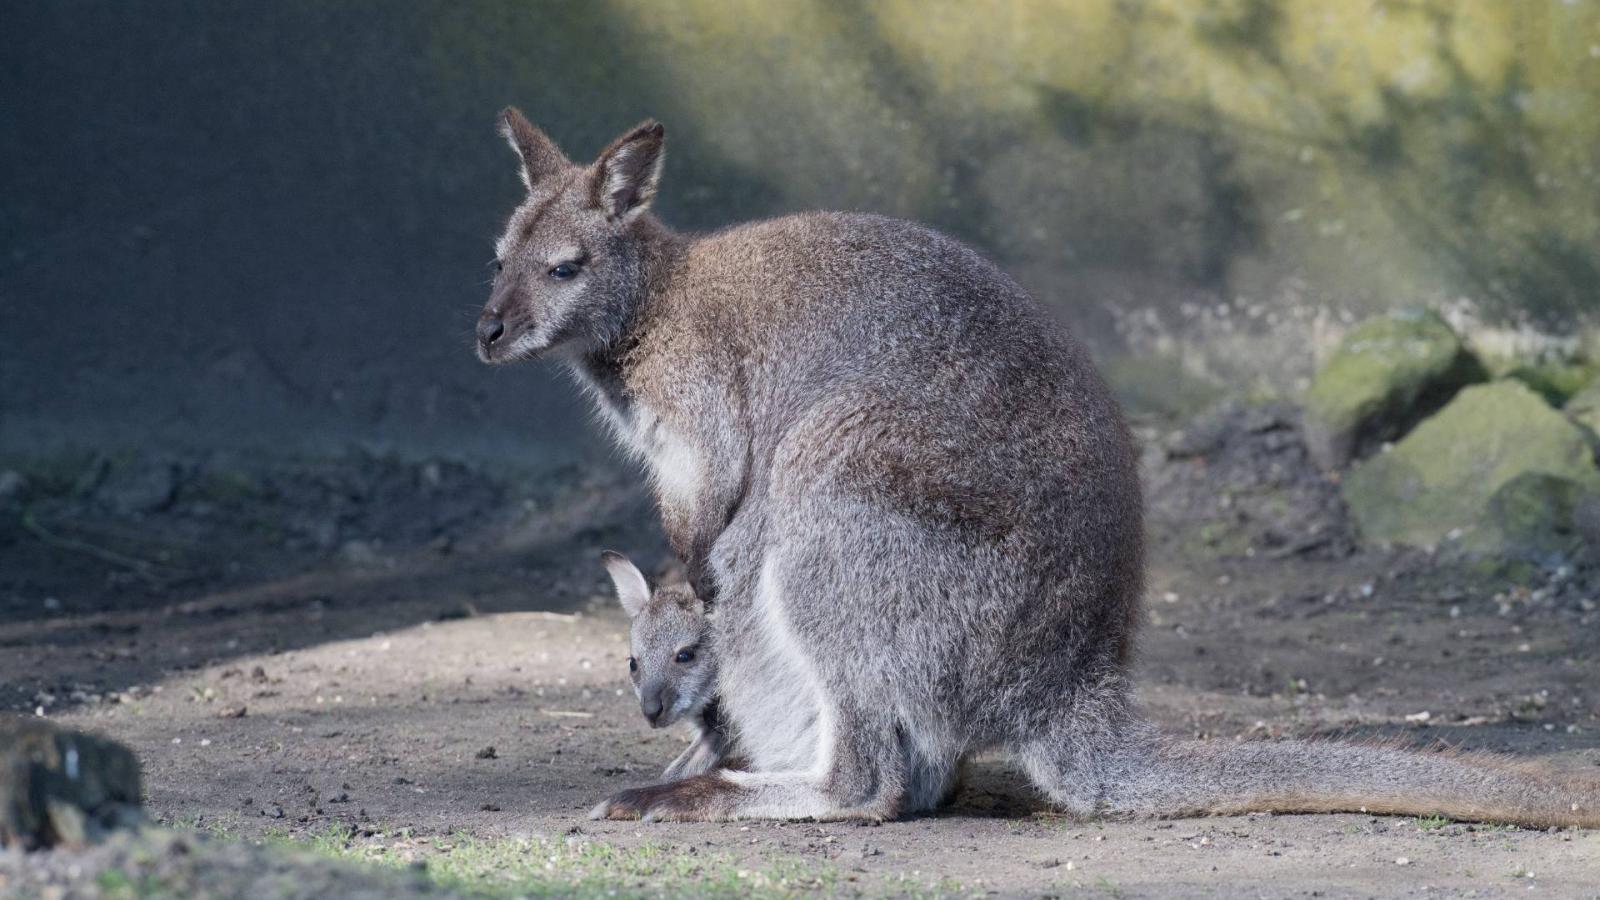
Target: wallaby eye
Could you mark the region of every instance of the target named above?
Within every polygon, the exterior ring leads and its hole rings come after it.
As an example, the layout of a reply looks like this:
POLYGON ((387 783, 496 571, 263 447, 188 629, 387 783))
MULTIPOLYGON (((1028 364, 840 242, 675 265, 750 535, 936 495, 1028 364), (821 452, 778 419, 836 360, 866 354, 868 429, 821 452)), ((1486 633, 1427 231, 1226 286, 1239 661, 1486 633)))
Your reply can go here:
POLYGON ((548 273, 551 278, 558 280, 568 280, 578 274, 579 268, 578 263, 566 262, 557 265, 551 268, 548 273))
POLYGON ((696 656, 693 650, 686 648, 678 651, 675 657, 675 661, 680 664, 686 664, 692 662, 696 656))
POLYGON ((493 262, 493 268, 497 274, 502 272, 504 267, 503 261, 499 259, 495 259, 493 262))
POLYGON ((637 672, 638 667, 636 658, 630 656, 628 659, 628 664, 630 673, 637 672))

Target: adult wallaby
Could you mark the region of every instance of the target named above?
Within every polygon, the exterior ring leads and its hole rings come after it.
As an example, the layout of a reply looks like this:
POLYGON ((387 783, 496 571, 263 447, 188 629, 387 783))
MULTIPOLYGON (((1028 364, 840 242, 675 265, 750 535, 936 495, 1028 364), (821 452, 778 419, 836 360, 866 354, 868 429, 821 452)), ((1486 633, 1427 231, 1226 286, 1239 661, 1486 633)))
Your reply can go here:
POLYGON ((732 747, 716 698, 718 661, 708 606, 686 585, 663 584, 652 587, 640 570, 622 554, 607 550, 601 555, 620 603, 630 620, 629 675, 646 720, 655 728, 667 727, 681 720, 689 724, 692 732, 690 745, 662 772, 664 781, 701 774, 723 764, 732 747))
POLYGON ((596 808, 597 816, 689 819, 744 817, 884 818, 933 807, 949 792, 963 756, 988 747, 1009 750, 1050 800, 1073 814, 1179 815, 1270 810, 1431 814, 1539 825, 1600 823, 1600 791, 1481 759, 1318 742, 1219 744, 1161 738, 1134 707, 1128 669, 1141 603, 1141 502, 1133 448, 1116 404, 1082 349, 1007 276, 963 245, 918 225, 870 215, 808 213, 737 226, 702 237, 676 234, 647 212, 662 173, 664 128, 649 121, 620 136, 589 166, 574 165, 514 108, 501 115, 529 191, 498 244, 499 273, 477 328, 479 357, 496 364, 545 355, 562 361, 598 404, 616 437, 648 466, 667 532, 702 597, 716 600, 723 708, 751 770, 719 771, 618 794, 596 808))

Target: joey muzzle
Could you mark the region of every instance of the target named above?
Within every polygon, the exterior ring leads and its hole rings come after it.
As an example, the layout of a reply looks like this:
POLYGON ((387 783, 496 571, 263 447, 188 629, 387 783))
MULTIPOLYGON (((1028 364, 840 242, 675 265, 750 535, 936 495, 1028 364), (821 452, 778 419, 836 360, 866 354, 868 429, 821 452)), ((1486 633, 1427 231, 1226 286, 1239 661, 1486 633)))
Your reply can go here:
POLYGON ((653 728, 659 728, 669 724, 670 711, 676 700, 676 691, 669 685, 664 685, 659 684, 648 684, 642 688, 640 694, 641 712, 653 728))

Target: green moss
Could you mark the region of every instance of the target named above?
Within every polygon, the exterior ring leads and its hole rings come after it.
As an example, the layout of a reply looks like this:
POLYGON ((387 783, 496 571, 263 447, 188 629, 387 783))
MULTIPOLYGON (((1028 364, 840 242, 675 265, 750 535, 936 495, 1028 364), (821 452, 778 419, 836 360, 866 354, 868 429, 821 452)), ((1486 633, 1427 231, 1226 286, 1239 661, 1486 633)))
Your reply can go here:
POLYGON ((1305 397, 1307 432, 1313 451, 1326 467, 1342 466, 1361 444, 1392 436, 1462 385, 1483 378, 1482 368, 1464 349, 1458 336, 1438 314, 1429 310, 1410 308, 1367 319, 1349 333, 1333 355, 1317 373, 1305 397))
POLYGON ((1307 410, 1336 426, 1350 426, 1382 412, 1386 407, 1410 402, 1428 382, 1451 369, 1462 351, 1459 339, 1445 321, 1432 311, 1408 309, 1366 320, 1345 337, 1338 349, 1317 374, 1306 396, 1307 410))
POLYGON ((368 842, 356 839, 348 829, 335 828, 284 844, 309 848, 318 855, 394 868, 421 870, 433 886, 463 896, 476 898, 525 897, 788 897, 836 891, 841 877, 834 866, 775 856, 749 865, 726 853, 697 853, 655 843, 627 849, 596 841, 559 841, 537 838, 481 840, 465 834, 431 840, 421 853, 405 854, 386 841, 368 842))
POLYGON ((1531 474, 1572 482, 1574 491, 1600 489, 1600 477, 1586 436, 1523 384, 1508 380, 1464 389, 1446 408, 1424 422, 1390 451, 1357 465, 1343 481, 1342 492, 1365 537, 1374 540, 1416 545, 1437 545, 1458 530, 1465 548, 1485 554, 1517 549, 1496 524, 1496 516, 1513 512, 1520 517, 1514 531, 1538 525, 1533 509, 1545 501, 1519 487, 1493 503, 1496 493, 1513 481, 1531 474))
POLYGON ((1597 377, 1586 386, 1571 396, 1562 409, 1570 420, 1585 428, 1600 445, 1600 377, 1597 377))
POLYGON ((1520 381, 1541 395, 1552 405, 1560 407, 1600 376, 1600 367, 1594 364, 1565 362, 1558 363, 1523 365, 1512 370, 1507 377, 1520 381))
POLYGON ((1573 555, 1582 549, 1585 539, 1578 526, 1579 512, 1582 504, 1600 502, 1600 483, 1587 482, 1542 472, 1525 472, 1502 485, 1488 500, 1489 544, 1524 558, 1561 558, 1573 555))

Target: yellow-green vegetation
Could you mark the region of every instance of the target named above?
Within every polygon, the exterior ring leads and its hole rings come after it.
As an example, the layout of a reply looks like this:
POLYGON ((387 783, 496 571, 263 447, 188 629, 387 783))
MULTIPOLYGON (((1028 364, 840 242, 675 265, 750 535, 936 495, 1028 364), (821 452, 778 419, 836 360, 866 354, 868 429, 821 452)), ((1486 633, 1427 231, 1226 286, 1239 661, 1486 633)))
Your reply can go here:
POLYGON ((1464 349, 1456 333, 1436 312, 1408 307, 1368 319, 1348 333, 1332 357, 1318 371, 1305 397, 1305 430, 1309 448, 1322 466, 1333 469, 1347 463, 1359 445, 1396 435, 1432 407, 1436 408, 1462 385, 1483 378, 1482 368, 1464 349))
POLYGON ((482 898, 545 896, 580 897, 790 897, 833 892, 842 880, 834 866, 789 859, 766 859, 744 864, 729 854, 704 851, 693 845, 679 847, 652 844, 626 849, 586 838, 554 839, 535 837, 485 840, 462 834, 420 842, 398 836, 357 839, 348 830, 333 829, 290 843, 309 847, 321 855, 389 868, 422 872, 435 886, 462 896, 482 898))
POLYGON ((1443 828, 1448 825, 1452 824, 1452 821, 1440 816, 1429 816, 1416 818, 1416 825, 1419 831, 1436 831, 1443 828))
POLYGON ((1416 545, 1438 545, 1452 535, 1460 536, 1462 548, 1481 553, 1542 554, 1550 549, 1544 535, 1557 542, 1576 536, 1575 513, 1586 496, 1600 491, 1600 477, 1587 436, 1526 386, 1510 379, 1466 388, 1440 412, 1423 422, 1389 451, 1357 464, 1342 481, 1343 494, 1366 539, 1416 545))
POLYGON ((482 0, 442 12, 426 29, 426 63, 442 85, 489 81, 585 154, 625 123, 650 112, 667 122, 676 147, 667 210, 710 222, 749 212, 818 206, 866 208, 923 219, 975 240, 1049 288, 1064 270, 1118 268, 1219 288, 1226 296, 1272 301, 1293 280, 1297 296, 1371 312, 1423 299, 1467 296, 1493 312, 1565 319, 1593 307, 1600 285, 1600 209, 1592 201, 1600 180, 1592 148, 1600 144, 1600 4, 1511 0, 1330 3, 1325 0, 1026 0, 998 5, 945 0, 841 4, 829 1, 699 0, 669 4, 638 0, 540 6, 482 0))
MULTIPOLYGON (((481 839, 463 835, 419 839, 405 830, 359 837, 344 827, 293 837, 281 833, 250 841, 213 827, 198 833, 148 827, 120 832, 83 861, 73 879, 93 880, 96 895, 113 900, 191 896, 274 898, 297 900, 317 898, 468 898, 472 900, 530 897, 682 898, 799 897, 863 892, 828 863, 765 857, 748 860, 694 846, 671 847, 655 844, 627 849, 588 839, 538 837, 481 839)), ((913 879, 893 887, 896 894, 926 888, 922 880, 913 879)), ((49 892, 48 876, 31 889, 27 880, 20 887, 42 895, 49 892)), ((931 888, 939 897, 961 893, 942 883, 931 888)))

